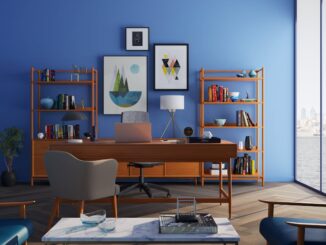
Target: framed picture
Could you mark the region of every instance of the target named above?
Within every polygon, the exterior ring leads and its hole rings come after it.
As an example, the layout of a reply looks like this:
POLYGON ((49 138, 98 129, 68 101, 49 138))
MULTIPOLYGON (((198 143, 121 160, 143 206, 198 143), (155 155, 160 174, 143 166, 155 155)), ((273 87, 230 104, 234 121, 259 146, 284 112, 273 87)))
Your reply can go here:
POLYGON ((149 50, 149 28, 147 27, 126 27, 126 50, 135 50, 133 51, 142 50, 149 50))
POLYGON ((104 102, 104 114, 120 114, 126 111, 147 111, 147 56, 104 56, 104 90, 103 100, 104 102))
POLYGON ((188 44, 154 44, 154 74, 155 79, 154 90, 188 90, 189 63, 188 58, 189 51, 188 44))

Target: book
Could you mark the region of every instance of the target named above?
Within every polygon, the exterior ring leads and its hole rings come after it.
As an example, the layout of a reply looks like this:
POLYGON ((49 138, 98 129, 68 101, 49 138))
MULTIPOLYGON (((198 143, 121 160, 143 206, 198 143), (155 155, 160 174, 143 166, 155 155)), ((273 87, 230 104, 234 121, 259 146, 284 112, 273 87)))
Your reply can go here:
POLYGON ((241 111, 242 113, 242 119, 243 123, 242 126, 244 126, 248 127, 249 125, 248 119, 247 119, 245 111, 241 111))
POLYGON ((251 170, 252 174, 256 174, 255 160, 252 159, 251 162, 251 170))
MULTIPOLYGON (((209 173, 210 175, 219 176, 219 171, 221 170, 218 169, 210 169, 209 173)), ((221 172, 222 170, 222 176, 225 175, 227 175, 227 171, 229 170, 226 169, 222 169, 221 172)))
POLYGON ((213 101, 212 87, 213 86, 209 86, 208 91, 208 101, 211 102, 213 101))
POLYGON ((249 113, 246 112, 246 115, 251 126, 256 126, 255 122, 254 124, 253 122, 249 114, 249 113))

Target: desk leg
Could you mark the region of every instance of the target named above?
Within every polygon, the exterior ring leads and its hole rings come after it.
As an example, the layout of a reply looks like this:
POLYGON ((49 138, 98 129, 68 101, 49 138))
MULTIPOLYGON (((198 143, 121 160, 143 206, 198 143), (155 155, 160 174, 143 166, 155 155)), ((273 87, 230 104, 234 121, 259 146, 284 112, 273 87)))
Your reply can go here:
POLYGON ((232 213, 232 169, 231 171, 232 165, 232 161, 230 158, 228 166, 228 193, 229 209, 229 219, 231 219, 232 213))
MULTIPOLYGON (((219 162, 219 197, 221 200, 222 196, 223 180, 222 175, 222 162, 219 162)), ((222 205, 222 203, 220 200, 220 205, 222 205)))

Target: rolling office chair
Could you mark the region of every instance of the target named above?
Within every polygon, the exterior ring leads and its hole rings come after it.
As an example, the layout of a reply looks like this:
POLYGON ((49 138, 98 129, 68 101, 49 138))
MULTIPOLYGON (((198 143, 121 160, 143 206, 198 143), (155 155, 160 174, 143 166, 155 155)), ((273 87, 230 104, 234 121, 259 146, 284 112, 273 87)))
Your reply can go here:
MULTIPOLYGON (((127 165, 130 167, 131 166, 137 168, 139 168, 140 172, 139 178, 139 182, 128 187, 121 192, 121 194, 124 194, 131 191, 135 189, 144 190, 147 195, 151 198, 152 196, 151 188, 163 191, 167 193, 167 197, 171 196, 170 194, 170 190, 167 188, 151 183, 146 183, 144 178, 144 174, 143 172, 144 168, 151 168, 158 165, 163 164, 160 162, 131 162, 127 165)), ((148 112, 136 111, 128 111, 122 113, 122 123, 130 123, 145 122, 149 122, 149 116, 148 112)))

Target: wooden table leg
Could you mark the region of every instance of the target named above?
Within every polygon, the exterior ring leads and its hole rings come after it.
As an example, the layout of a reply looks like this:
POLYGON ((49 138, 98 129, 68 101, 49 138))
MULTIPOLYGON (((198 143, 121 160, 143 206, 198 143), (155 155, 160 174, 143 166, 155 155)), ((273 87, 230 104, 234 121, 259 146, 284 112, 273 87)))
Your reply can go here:
POLYGON ((231 219, 232 213, 232 170, 231 172, 232 163, 231 158, 228 165, 228 193, 229 209, 229 219, 231 219))
MULTIPOLYGON (((222 162, 219 162, 219 197, 221 200, 222 196, 223 180, 222 175, 222 162)), ((222 203, 220 200, 220 205, 222 205, 222 203)))

